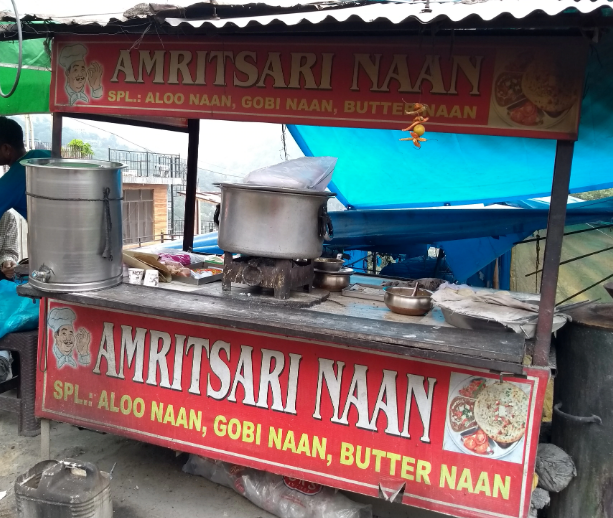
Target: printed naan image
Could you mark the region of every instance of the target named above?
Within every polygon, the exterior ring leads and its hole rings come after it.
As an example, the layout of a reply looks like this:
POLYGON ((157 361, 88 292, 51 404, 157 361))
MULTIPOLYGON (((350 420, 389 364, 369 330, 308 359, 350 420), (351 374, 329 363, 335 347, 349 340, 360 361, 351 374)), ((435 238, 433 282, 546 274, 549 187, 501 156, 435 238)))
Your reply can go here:
POLYGON ((474 408, 474 416, 479 427, 491 438, 496 442, 504 444, 513 443, 521 439, 525 432, 528 414, 528 406, 529 398, 525 393, 513 384, 506 382, 489 385, 478 395, 474 408))
POLYGON ((528 65, 522 79, 521 88, 525 97, 537 107, 554 116, 571 108, 579 96, 580 88, 574 67, 567 62, 559 59, 553 59, 549 56, 536 58, 528 65))

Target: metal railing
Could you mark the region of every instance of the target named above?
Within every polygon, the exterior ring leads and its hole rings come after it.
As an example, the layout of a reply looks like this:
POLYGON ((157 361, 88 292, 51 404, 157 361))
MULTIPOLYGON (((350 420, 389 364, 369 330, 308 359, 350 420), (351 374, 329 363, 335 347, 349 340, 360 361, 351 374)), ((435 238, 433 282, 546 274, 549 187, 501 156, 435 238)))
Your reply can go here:
POLYGON ((181 178, 185 180, 187 172, 186 161, 181 159, 179 155, 162 154, 145 151, 137 151, 114 149, 108 148, 108 157, 109 161, 121 162, 129 167, 127 173, 141 177, 181 178))

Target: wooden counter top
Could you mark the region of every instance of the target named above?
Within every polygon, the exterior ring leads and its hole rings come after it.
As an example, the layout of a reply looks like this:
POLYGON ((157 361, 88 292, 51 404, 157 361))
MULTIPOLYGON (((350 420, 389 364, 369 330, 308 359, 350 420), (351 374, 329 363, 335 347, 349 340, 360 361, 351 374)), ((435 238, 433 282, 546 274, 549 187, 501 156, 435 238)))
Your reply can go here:
MULTIPOLYGON (((254 297, 245 297, 243 301, 225 296, 179 291, 123 284, 116 287, 97 291, 78 293, 52 294, 49 298, 91 306, 241 329, 291 336, 355 346, 506 372, 521 373, 525 345, 523 337, 511 332, 505 333, 479 332, 447 327, 443 323, 436 325, 424 325, 437 322, 429 318, 420 323, 399 322, 379 310, 368 313, 369 317, 350 316, 343 311, 327 312, 324 306, 334 304, 333 299, 316 309, 298 309, 262 303, 254 297)), ((18 287, 18 294, 32 298, 41 298, 49 295, 26 284, 18 287)), ((360 315, 366 314, 363 307, 360 315)))

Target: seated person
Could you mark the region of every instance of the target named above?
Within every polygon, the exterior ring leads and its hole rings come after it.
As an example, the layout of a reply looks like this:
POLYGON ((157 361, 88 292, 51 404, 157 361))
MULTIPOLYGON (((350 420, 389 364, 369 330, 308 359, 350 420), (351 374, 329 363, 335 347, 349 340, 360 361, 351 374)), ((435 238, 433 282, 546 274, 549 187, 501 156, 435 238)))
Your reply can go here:
POLYGON ((0 178, 0 215, 12 208, 16 210, 20 215, 27 219, 27 207, 25 167, 20 164, 20 160, 34 158, 50 158, 51 152, 44 150, 34 150, 27 152, 24 145, 22 127, 14 120, 0 115, 0 166, 7 165, 11 168, 0 178))
MULTIPOLYGON (((0 280, 11 280, 14 276, 14 268, 17 263, 19 255, 18 232, 17 219, 13 213, 6 211, 0 219, 0 280)), ((0 350, 0 383, 12 378, 11 365, 11 357, 9 351, 0 350)))
POLYGON ((7 210, 0 219, 0 280, 12 280, 14 276, 14 268, 18 262, 19 252, 17 219, 15 215, 7 210))

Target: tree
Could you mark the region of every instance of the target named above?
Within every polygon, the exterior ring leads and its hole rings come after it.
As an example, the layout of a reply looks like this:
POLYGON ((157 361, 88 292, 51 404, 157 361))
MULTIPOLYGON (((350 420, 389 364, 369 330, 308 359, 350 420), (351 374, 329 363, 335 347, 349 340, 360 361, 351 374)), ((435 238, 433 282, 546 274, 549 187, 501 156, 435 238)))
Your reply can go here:
POLYGON ((62 154, 66 158, 90 158, 94 156, 94 152, 90 144, 83 141, 79 139, 72 139, 67 145, 64 149, 62 154))

